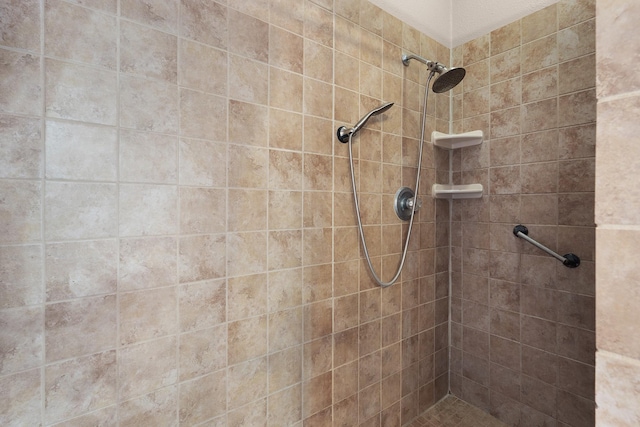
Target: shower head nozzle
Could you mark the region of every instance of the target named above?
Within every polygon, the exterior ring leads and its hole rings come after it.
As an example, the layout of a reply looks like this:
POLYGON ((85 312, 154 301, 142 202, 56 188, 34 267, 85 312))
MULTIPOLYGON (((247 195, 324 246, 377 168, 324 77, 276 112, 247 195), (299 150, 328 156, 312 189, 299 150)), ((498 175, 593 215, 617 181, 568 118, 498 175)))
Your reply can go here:
POLYGON ((337 132, 337 136, 340 141, 344 143, 348 142, 350 135, 358 132, 361 128, 365 126, 370 117, 376 115, 381 114, 386 111, 394 105, 393 101, 383 104, 377 108, 373 109, 363 117, 350 129, 346 128, 346 126, 341 126, 337 132))

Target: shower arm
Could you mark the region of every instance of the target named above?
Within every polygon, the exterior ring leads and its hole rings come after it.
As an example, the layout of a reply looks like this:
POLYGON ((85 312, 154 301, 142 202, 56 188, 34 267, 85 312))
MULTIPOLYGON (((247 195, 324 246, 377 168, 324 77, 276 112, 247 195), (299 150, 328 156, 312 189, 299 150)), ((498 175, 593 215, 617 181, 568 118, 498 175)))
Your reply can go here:
POLYGON ((577 268, 580 264, 580 258, 573 253, 569 253, 562 256, 528 236, 528 230, 526 226, 518 225, 513 228, 513 233, 515 236, 523 239, 557 259, 563 263, 566 267, 573 268, 577 268))

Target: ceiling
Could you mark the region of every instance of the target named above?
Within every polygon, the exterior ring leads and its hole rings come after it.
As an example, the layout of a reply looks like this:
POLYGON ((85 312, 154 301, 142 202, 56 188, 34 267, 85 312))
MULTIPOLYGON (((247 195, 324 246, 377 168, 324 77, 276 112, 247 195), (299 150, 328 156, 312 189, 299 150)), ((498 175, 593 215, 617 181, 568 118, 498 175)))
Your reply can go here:
POLYGON ((455 47, 475 38, 557 2, 559 0, 369 0, 374 4, 443 44, 448 47, 455 47))

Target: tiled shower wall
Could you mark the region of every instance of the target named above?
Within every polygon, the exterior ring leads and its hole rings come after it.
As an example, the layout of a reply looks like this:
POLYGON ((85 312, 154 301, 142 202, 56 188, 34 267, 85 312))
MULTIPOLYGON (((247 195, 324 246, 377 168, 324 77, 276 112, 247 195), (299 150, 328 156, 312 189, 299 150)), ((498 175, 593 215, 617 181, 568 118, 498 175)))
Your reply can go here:
MULTIPOLYGON (((180 0, 14 0, 0 7, 0 425, 210 425, 396 426, 408 421, 448 391, 448 240, 435 230, 436 204, 425 196, 401 282, 385 290, 373 285, 360 258, 345 149, 333 136, 338 124, 351 124, 383 100, 397 105, 359 134, 355 146, 365 226, 375 266, 389 278, 400 256, 403 226, 394 216, 390 201, 400 185, 414 186, 424 66, 403 67, 399 58, 404 50, 448 63, 450 51, 365 1, 353 0, 180 0)), ((447 157, 426 148, 422 188, 427 192, 436 175, 447 178, 447 157)), ((427 130, 449 130, 449 96, 430 99, 427 130)), ((436 212, 448 221, 448 203, 436 212)))
POLYGON ((453 183, 481 183, 486 190, 483 198, 453 202, 452 245, 452 321, 451 384, 452 392, 511 425, 556 425, 582 427, 594 424, 595 307, 594 270, 595 231, 594 226, 595 127, 596 111, 595 82, 595 1, 562 1, 454 49, 454 62, 465 66, 468 74, 461 87, 454 90, 453 127, 457 132, 483 129, 486 139, 482 145, 453 152, 453 183), (578 269, 569 269, 530 244, 515 237, 511 232, 516 224, 528 226, 530 236, 561 254, 573 252, 583 260, 578 269))
POLYGON ((597 6, 598 124, 597 147, 597 163, 598 175, 596 193, 597 252, 599 263, 597 271, 597 334, 596 399, 597 403, 596 420, 598 426, 640 425, 640 343, 638 339, 639 317, 636 310, 640 301, 638 263, 640 211, 640 196, 637 183, 640 176, 640 166, 638 162, 638 115, 640 111, 640 80, 637 67, 637 54, 640 45, 637 39, 628 37, 630 31, 640 18, 640 4, 631 1, 599 0, 597 6))

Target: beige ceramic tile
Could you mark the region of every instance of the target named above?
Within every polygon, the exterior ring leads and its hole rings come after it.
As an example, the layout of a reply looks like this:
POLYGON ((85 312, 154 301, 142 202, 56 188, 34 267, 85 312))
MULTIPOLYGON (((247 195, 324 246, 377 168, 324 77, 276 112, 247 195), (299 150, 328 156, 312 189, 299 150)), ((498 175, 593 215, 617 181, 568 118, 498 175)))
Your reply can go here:
POLYGON ((49 56, 59 57, 115 70, 117 62, 117 26, 115 17, 60 1, 48 1, 45 8, 45 53, 49 56), (67 25, 73 21, 76 25, 67 25))
POLYGON ((558 16, 559 28, 562 29, 594 17, 596 13, 596 4, 595 0, 563 0, 558 3, 558 16))
POLYGON ((42 177, 43 156, 42 133, 40 120, 7 115, 1 115, 0 120, 0 161, 1 178, 38 178, 42 177))
POLYGON ((302 230, 296 230, 292 231, 271 231, 268 238, 269 252, 267 261, 269 270, 274 270, 299 267, 302 263, 302 230))
POLYGON ((34 0, 30 0, 22 2, 11 2, 6 4, 3 12, 4 18, 0 28, 0 32, 2 36, 0 40, 2 45, 9 47, 26 49, 33 51, 39 51, 40 41, 40 10, 39 3, 34 0))
POLYGON ((491 54, 492 56, 516 47, 520 45, 522 26, 525 24, 519 20, 504 26, 491 32, 490 36, 491 48, 491 54))
POLYGON ((597 355, 596 367, 597 395, 596 399, 598 406, 596 413, 596 424, 621 425, 640 422, 640 415, 637 404, 638 389, 639 385, 637 381, 639 368, 637 360, 620 356, 612 353, 599 351, 597 355))
POLYGON ((302 302, 302 269, 292 269, 280 271, 269 272, 268 277, 269 282, 268 289, 268 308, 271 313, 299 306, 302 302))
POLYGON ((179 3, 172 0, 135 0, 121 4, 121 15, 143 24, 145 24, 173 33, 177 32, 178 23, 179 3))
POLYGON ((41 235, 42 206, 41 205, 42 187, 40 183, 35 181, 18 181, 2 180, 0 183, 0 188, 5 198, 5 204, 0 210, 6 220, 1 228, 0 239, 1 243, 23 243, 38 240, 41 235))
POLYGON ((120 194, 119 231, 122 236, 131 236, 154 235, 175 234, 178 228, 178 192, 176 186, 169 186, 138 184, 122 184, 120 188, 120 194))
POLYGON ((270 86, 269 97, 269 105, 273 107, 296 112, 302 112, 302 106, 303 80, 302 76, 294 73, 272 67, 270 67, 270 73, 269 82, 270 86))
POLYGON ((229 64, 229 93, 231 98, 264 105, 268 104, 268 76, 269 66, 263 63, 249 59, 234 55, 230 55, 229 64))
POLYGON ((117 377, 116 352, 114 350, 70 360, 47 366, 44 373, 46 406, 45 407, 45 419, 50 423, 78 415, 115 403, 117 394, 116 385, 117 377))
POLYGON ((269 396, 268 409, 268 426, 276 426, 281 424, 290 425, 301 425, 301 411, 302 401, 301 386, 299 385, 286 389, 269 396))
POLYGON ((548 35, 557 31, 557 21, 558 7, 554 4, 524 17, 522 20, 522 42, 527 43, 548 35))
POLYGON ((177 276, 177 267, 176 263, 177 247, 176 239, 172 238, 155 238, 125 239, 120 239, 119 258, 119 267, 118 271, 119 279, 118 288, 125 291, 154 287, 168 286, 176 284, 177 276))
POLYGON ((177 292, 175 287, 163 288, 126 293, 121 295, 119 299, 119 332, 120 344, 126 345, 174 334, 178 330, 177 323, 177 292))
POLYGON ((584 91, 559 97, 558 102, 559 111, 564 112, 559 117, 559 126, 563 127, 596 122, 596 94, 594 89, 584 91))
POLYGON ((30 245, 28 246, 5 246, 0 248, 0 301, 2 301, 0 308, 4 309, 14 307, 19 307, 37 304, 44 301, 44 290, 42 286, 43 263, 42 260, 42 248, 38 245, 30 245))
POLYGON ((230 52, 263 62, 268 62, 269 58, 269 27, 267 23, 240 12, 233 10, 228 10, 227 16, 228 22, 228 31, 229 43, 228 48, 230 52))
POLYGON ((315 5, 309 1, 305 2, 304 29, 304 33, 305 37, 329 47, 333 46, 333 14, 315 5))
POLYGON ((178 378, 178 366, 176 353, 177 343, 176 337, 168 337, 120 349, 118 359, 119 393, 120 399, 125 400, 135 396, 148 393, 161 387, 174 384, 178 378))
POLYGON ((269 253, 267 252, 268 242, 268 237, 266 232, 247 232, 243 233, 228 234, 227 247, 227 276, 236 276, 266 272, 269 253))
POLYGON ((224 140, 227 132, 227 102, 225 98, 185 89, 180 90, 180 132, 182 136, 211 140, 224 140), (203 115, 201 111, 214 111, 218 113, 214 115, 203 115))
POLYGON ((2 101, 0 101, 0 111, 21 114, 40 114, 43 93, 43 89, 39 81, 40 67, 40 61, 34 56, 30 54, 13 52, 2 49, 0 52, 0 56, 3 66, 0 72, 1 79, 0 90, 2 101))
POLYGON ((181 185, 193 185, 202 186, 225 187, 227 180, 227 148, 226 144, 195 140, 191 139, 181 139, 179 150, 179 180, 181 185))
POLYGON ((297 150, 301 150, 303 139, 303 117, 301 114, 270 108, 268 124, 269 130, 269 148, 277 148, 297 150))
MULTIPOLYGON (((231 100, 229 103, 229 141, 235 143, 266 147, 268 144, 269 111, 267 107, 231 100)), ((219 136, 224 136, 224 133, 219 136)))
POLYGON ((229 193, 229 206, 234 206, 228 217, 228 231, 246 231, 265 230, 267 227, 267 191, 263 190, 254 190, 236 189, 229 193))
POLYGON ((159 183, 176 183, 178 178, 176 149, 177 151, 178 141, 176 137, 164 135, 122 130, 120 134, 119 145, 119 172, 121 181, 159 183))
POLYGON ((526 44, 522 44, 522 72, 526 73, 550 66, 556 64, 558 61, 558 38, 556 32, 548 36, 526 44))
POLYGON ((47 178, 52 179, 86 180, 105 181, 115 181, 117 174, 117 134, 114 128, 101 127, 82 124, 76 124, 47 120, 45 129, 46 133, 45 150, 47 159, 45 173, 47 178))
POLYGON ((222 189, 183 187, 180 190, 180 234, 219 233, 226 231, 226 191, 222 189))
POLYGON ((115 125, 117 116, 116 107, 116 76, 114 72, 100 70, 48 59, 45 63, 46 73, 46 101, 45 110, 48 117, 76 120, 108 125, 115 125))
POLYGON ((152 29, 124 21, 120 25, 120 72, 136 74, 151 78, 162 80, 171 83, 177 83, 177 37, 152 29))
POLYGON ((224 369, 210 374, 181 384, 178 403, 179 407, 179 418, 180 424, 192 426, 200 423, 225 412, 227 408, 227 403, 225 398, 227 393, 227 375, 224 369))
POLYGON ((178 271, 178 276, 180 283, 218 278, 224 276, 226 271, 225 267, 226 239, 224 235, 204 235, 198 236, 182 237, 179 242, 178 271))
POLYGON ((201 44, 185 40, 180 41, 180 51, 178 69, 178 81, 180 85, 189 88, 219 95, 226 95, 227 91, 227 69, 228 65, 227 52, 201 44))
POLYGON ((300 74, 303 72, 303 65, 304 57, 303 38, 297 35, 273 26, 271 26, 269 36, 269 62, 272 66, 300 74))
POLYGON ((228 320, 233 321, 242 319, 257 315, 267 314, 267 274, 260 274, 258 275, 246 276, 229 279, 228 284, 228 320))
POLYGON ((49 240, 100 237, 114 236, 117 230, 117 214, 116 210, 117 190, 115 184, 100 184, 61 182, 48 182, 46 186, 45 199, 46 212, 45 221, 45 238, 49 240))
POLYGON ((46 246, 45 259, 47 301, 53 301, 103 294, 116 292, 118 256, 116 240, 102 240, 85 242, 52 244, 46 246))
POLYGON ((174 85, 158 81, 152 81, 137 77, 122 75, 120 79, 120 127, 149 131, 178 134, 179 105, 178 94, 174 85))
POLYGON ((180 286, 179 295, 180 330, 183 332, 211 327, 220 324, 226 320, 226 287, 224 281, 217 280, 185 285, 180 286))
POLYGON ((6 375, 36 367, 41 364, 44 358, 44 332, 43 328, 44 314, 42 308, 38 307, 2 310, 0 324, 2 328, 0 334, 0 340, 3 344, 0 354, 0 373, 6 375))
POLYGON ((564 61, 595 52, 595 19, 593 19, 558 32, 558 56, 560 61, 564 61))
POLYGON ((223 49, 227 48, 228 42, 227 7, 217 2, 213 2, 204 4, 197 0, 185 0, 180 3, 180 14, 181 18, 180 27, 180 34, 184 37, 215 47, 223 49))
POLYGON ((240 363, 267 354, 267 315, 255 317, 228 323, 228 349, 227 358, 229 365, 240 363), (252 342, 251 346, 246 345, 247 342, 252 342))
POLYGON ((179 354, 179 374, 182 381, 201 376, 226 367, 227 361, 227 329, 226 325, 222 325, 211 328, 204 329, 180 335, 179 354))
POLYGON ((267 358, 263 357, 233 366, 228 369, 229 383, 228 395, 229 409, 237 408, 247 403, 266 396, 267 390, 267 358))
POLYGON ((153 392, 149 394, 120 403, 118 407, 120 425, 124 426, 153 425, 163 425, 175 421, 177 412, 178 390, 177 386, 171 386, 153 392))
POLYGON ((296 346, 302 343, 302 308, 295 308, 289 310, 279 311, 269 315, 269 328, 268 332, 269 350, 270 354, 290 347, 296 346))

